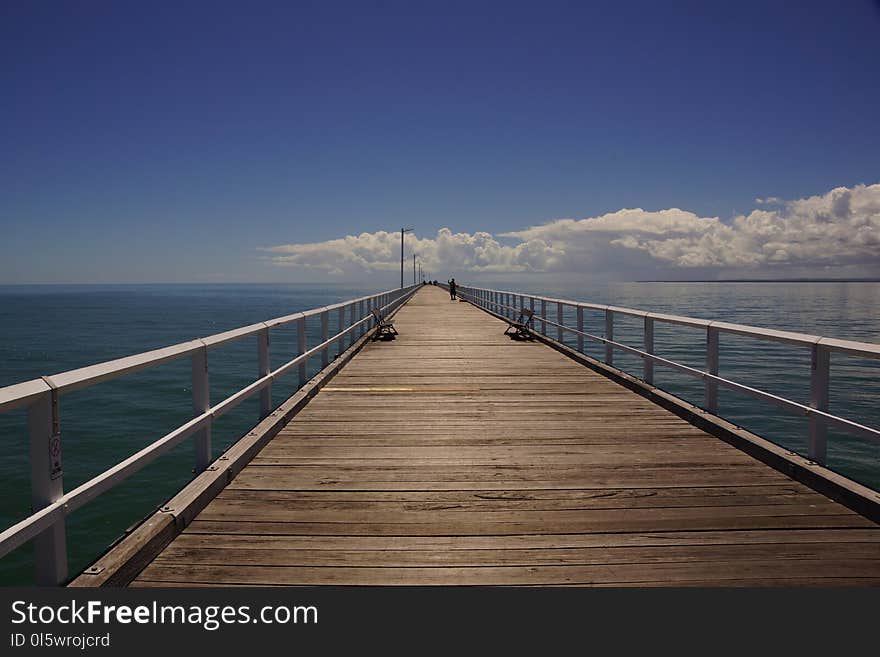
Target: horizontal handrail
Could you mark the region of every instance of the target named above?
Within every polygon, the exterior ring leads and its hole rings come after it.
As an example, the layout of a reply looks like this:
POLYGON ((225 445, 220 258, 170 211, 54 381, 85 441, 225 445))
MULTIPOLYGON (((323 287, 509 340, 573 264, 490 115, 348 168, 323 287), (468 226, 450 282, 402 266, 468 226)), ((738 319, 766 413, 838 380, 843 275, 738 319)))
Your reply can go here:
POLYGON ((113 487, 192 435, 197 433, 197 471, 205 468, 210 461, 210 426, 213 421, 257 393, 261 393, 261 419, 271 411, 271 384, 298 366, 300 373, 300 386, 304 385, 308 360, 320 354, 323 366, 329 361, 329 349, 336 343, 342 353, 345 338, 352 344, 375 323, 370 310, 377 307, 385 315, 407 300, 421 286, 413 285, 288 315, 194 340, 0 388, 0 412, 27 406, 31 439, 31 464, 34 513, 0 533, 0 558, 30 540, 37 540, 37 574, 39 583, 57 584, 66 579, 66 549, 63 524, 66 516, 113 487), (201 409, 188 421, 112 467, 65 494, 61 486, 60 437, 57 408, 60 395, 174 360, 186 356, 193 357, 193 403, 201 409), (260 377, 213 406, 207 403, 207 359, 204 355, 208 349, 253 335, 259 337, 260 377), (269 369, 269 330, 295 322, 298 328, 299 354, 274 370, 269 369), (306 349, 305 321, 312 317, 321 317, 322 341, 306 349), (338 313, 338 331, 331 336, 328 327, 329 312, 338 313))
POLYGON ((94 385, 100 382, 128 374, 188 355, 203 347, 213 347, 253 335, 266 328, 275 328, 301 319, 305 319, 380 296, 373 295, 361 297, 336 304, 289 315, 242 327, 182 343, 48 376, 0 388, 0 412, 24 406, 34 397, 47 389, 42 383, 49 380, 53 385, 48 386, 63 392, 69 392, 94 385))
POLYGON ((52 390, 52 387, 42 379, 35 379, 29 381, 0 388, 0 412, 15 409, 29 404, 40 396, 52 390))
POLYGON ((494 289, 459 286, 459 295, 468 301, 501 318, 513 319, 528 300, 530 309, 535 309, 536 302, 540 302, 540 312, 535 312, 533 321, 541 323, 540 332, 546 337, 548 326, 557 329, 556 342, 563 342, 563 334, 572 334, 578 337, 578 351, 583 352, 583 340, 587 339, 605 345, 605 363, 613 368, 613 353, 617 350, 642 358, 644 370, 643 380, 653 386, 653 364, 670 368, 703 381, 706 389, 705 410, 717 415, 717 391, 720 386, 776 405, 788 411, 803 415, 810 420, 808 450, 810 458, 823 465, 826 459, 827 426, 835 426, 847 432, 880 442, 880 430, 831 413, 828 408, 830 371, 830 356, 832 352, 880 360, 880 344, 861 342, 808 334, 618 307, 494 289), (812 357, 809 405, 742 384, 719 375, 719 336, 723 334, 732 334, 810 348, 812 357), (655 322, 673 324, 702 329, 706 334, 706 369, 702 370, 656 355, 653 351, 655 322), (615 340, 613 335, 615 315, 626 315, 642 319, 644 324, 644 349, 639 349, 615 340), (602 311, 605 316, 605 335, 596 335, 583 330, 583 310, 602 311), (577 328, 565 324, 564 307, 576 310, 577 328), (556 305, 557 321, 547 318, 547 304, 556 305))
POLYGON ((614 348, 668 367, 704 381, 713 381, 724 387, 761 399, 772 402, 780 406, 803 413, 807 417, 812 416, 821 417, 827 421, 851 432, 864 435, 880 443, 880 430, 875 429, 770 393, 726 379, 686 365, 645 352, 631 346, 588 333, 579 331, 570 327, 558 324, 550 320, 546 320, 547 324, 556 327, 560 327, 565 331, 588 338, 601 344, 614 346, 614 348))
MULTIPOLYGON (((880 344, 846 340, 835 338, 726 322, 660 313, 615 306, 589 303, 565 299, 561 299, 520 292, 513 292, 483 288, 468 288, 460 287, 460 290, 471 289, 487 292, 535 299, 554 304, 560 303, 568 307, 602 311, 610 311, 619 314, 642 318, 646 317, 662 322, 699 328, 714 327, 723 332, 761 339, 805 346, 820 344, 832 351, 850 355, 871 358, 880 358, 880 344)), ((505 307, 511 311, 519 308, 505 307)))

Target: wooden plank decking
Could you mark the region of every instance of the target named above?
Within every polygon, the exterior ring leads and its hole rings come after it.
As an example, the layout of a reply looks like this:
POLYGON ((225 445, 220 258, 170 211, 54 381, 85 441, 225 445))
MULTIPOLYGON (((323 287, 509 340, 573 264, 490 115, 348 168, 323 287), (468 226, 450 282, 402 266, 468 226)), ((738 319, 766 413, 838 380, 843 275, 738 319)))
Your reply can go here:
POLYGON ((135 586, 228 585, 799 585, 880 584, 880 526, 770 468, 649 401, 539 343, 514 341, 502 335, 505 324, 465 303, 452 302, 444 291, 428 286, 394 317, 400 335, 395 341, 371 343, 326 386, 131 584, 135 586))

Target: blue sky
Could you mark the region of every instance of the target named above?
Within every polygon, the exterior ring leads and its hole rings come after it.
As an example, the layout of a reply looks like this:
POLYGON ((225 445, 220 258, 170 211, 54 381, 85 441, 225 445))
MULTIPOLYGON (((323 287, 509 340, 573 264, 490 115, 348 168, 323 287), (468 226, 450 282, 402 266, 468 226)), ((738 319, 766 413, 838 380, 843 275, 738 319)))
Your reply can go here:
MULTIPOLYGON (((291 281, 389 274, 388 238, 375 232, 415 225, 419 247, 439 278, 460 270, 497 275, 527 271, 587 271, 605 243, 680 276, 816 269, 813 251, 779 245, 753 263, 741 254, 719 259, 644 237, 661 234, 704 244, 704 223, 683 224, 653 213, 679 208, 700 220, 720 220, 709 231, 724 243, 723 229, 742 215, 741 237, 763 198, 779 198, 768 224, 783 224, 778 240, 827 224, 823 207, 841 206, 835 188, 856 194, 850 210, 834 217, 837 241, 858 230, 860 238, 820 265, 851 276, 880 272, 870 251, 880 223, 880 133, 877 122, 880 105, 880 11, 876 2, 557 2, 381 2, 249 3, 5 2, 0 9, 0 69, 4 100, 0 107, 0 283, 37 282, 291 281), (601 218, 586 230, 618 221, 617 211, 641 207, 645 224, 584 247, 540 228, 560 219, 601 218), (444 255, 442 227, 448 229, 464 252, 444 255), (376 243, 341 244, 331 240, 369 232, 376 243), (305 251, 342 262, 326 269, 301 255, 305 251)), ((621 258, 602 266, 612 279, 645 275, 621 258)), ((741 249, 761 249, 764 232, 750 232, 741 249)))

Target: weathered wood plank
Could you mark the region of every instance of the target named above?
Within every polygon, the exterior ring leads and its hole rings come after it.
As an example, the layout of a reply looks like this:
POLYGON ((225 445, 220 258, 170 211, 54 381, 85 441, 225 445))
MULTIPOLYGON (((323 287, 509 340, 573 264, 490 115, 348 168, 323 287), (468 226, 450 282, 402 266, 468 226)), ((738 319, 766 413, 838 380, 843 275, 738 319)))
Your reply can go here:
POLYGON ((347 489, 368 490, 496 490, 514 488, 528 489, 684 487, 691 486, 764 485, 777 482, 778 478, 764 469, 745 466, 733 468, 703 466, 699 468, 681 467, 670 473, 671 467, 640 467, 621 470, 613 467, 585 467, 581 469, 549 469, 538 470, 511 467, 496 471, 485 468, 460 469, 402 468, 381 470, 353 468, 347 471, 334 468, 255 466, 244 471, 229 485, 228 489, 297 490, 343 490, 347 489))
POLYGON ((737 530, 666 532, 649 532, 478 536, 346 536, 342 538, 335 536, 248 535, 183 533, 175 541, 175 547, 218 547, 323 551, 355 551, 394 550, 448 552, 461 550, 584 548, 609 547, 659 547, 705 545, 732 545, 818 543, 826 545, 836 545, 850 542, 876 544, 876 530, 872 528, 831 529, 737 530))
POLYGON ((726 562, 783 559, 787 560, 808 559, 844 559, 877 561, 880 557, 880 548, 875 542, 834 544, 824 543, 677 546, 653 547, 493 549, 438 551, 418 550, 349 550, 345 549, 314 551, 271 548, 203 546, 193 547, 171 546, 153 562, 158 565, 246 565, 331 567, 336 566, 381 567, 430 567, 527 566, 668 563, 703 561, 722 561, 726 562))
POLYGON ((258 501, 264 504, 281 503, 295 509, 356 509, 364 511, 377 510, 425 510, 440 509, 468 512, 475 510, 509 510, 518 509, 541 510, 563 509, 746 506, 781 504, 806 506, 828 504, 828 499, 811 491, 805 491, 783 485, 765 486, 700 488, 584 489, 527 490, 505 491, 285 491, 243 490, 221 491, 216 500, 258 501))
POLYGON ((626 517, 619 514, 612 517, 590 520, 555 520, 551 518, 534 521, 486 522, 469 522, 464 519, 433 523, 427 516, 424 522, 371 523, 367 522, 298 522, 237 520, 228 521, 196 519, 187 530, 192 533, 232 533, 258 535, 357 535, 420 536, 447 535, 500 535, 557 533, 613 532, 617 531, 634 532, 673 531, 685 526, 691 531, 711 530, 841 528, 874 526, 872 522, 856 514, 824 515, 782 515, 720 517, 714 516, 678 517, 668 518, 653 516, 649 519, 626 517))
POLYGON ((767 578, 795 580, 802 577, 817 578, 880 578, 880 564, 864 560, 830 559, 770 559, 731 561, 708 561, 681 563, 615 564, 510 567, 506 566, 476 567, 328 567, 308 567, 178 564, 153 563, 145 569, 140 579, 152 581, 250 584, 255 585, 377 585, 388 586, 411 585, 459 585, 631 584, 647 582, 662 582, 671 586, 691 580, 742 581, 752 582, 767 578))
POLYGON ((678 522, 708 520, 721 522, 731 518, 755 518, 760 516, 778 519, 791 516, 841 516, 839 506, 831 501, 809 504, 770 505, 700 506, 596 509, 496 509, 475 508, 450 510, 447 505, 402 507, 386 503, 370 509, 350 508, 345 505, 330 505, 326 508, 306 509, 300 505, 268 504, 263 500, 224 499, 216 499, 198 515, 200 520, 301 523, 383 524, 428 523, 443 526, 448 523, 490 524, 497 523, 547 524, 575 522, 591 528, 610 521, 627 523, 678 522))
MULTIPOLYGON (((677 442, 660 445, 649 444, 626 446, 608 444, 601 447, 576 445, 562 447, 527 445, 515 446, 468 445, 451 448, 438 446, 394 447, 376 446, 369 450, 349 446, 345 444, 332 445, 320 444, 292 445, 287 441, 274 441, 260 452, 260 458, 284 458, 292 462, 303 462, 316 459, 339 461, 377 461, 382 462, 411 459, 437 461, 447 461, 451 460, 488 462, 493 460, 528 459, 531 463, 535 459, 551 460, 557 458, 579 462, 586 456, 601 456, 610 459, 647 456, 654 457, 668 452, 671 445, 685 447, 689 458, 698 455, 702 459, 715 457, 734 458, 747 462, 749 458, 732 448, 715 450, 710 443, 677 442)), ((675 458, 680 459, 683 455, 677 454, 675 458)))

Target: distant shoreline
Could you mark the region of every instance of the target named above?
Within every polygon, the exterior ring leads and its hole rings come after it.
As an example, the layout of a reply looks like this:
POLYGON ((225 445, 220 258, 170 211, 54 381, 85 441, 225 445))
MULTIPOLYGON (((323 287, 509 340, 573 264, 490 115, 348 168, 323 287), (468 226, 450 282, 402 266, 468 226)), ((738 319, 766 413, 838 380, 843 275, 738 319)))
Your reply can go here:
POLYGON ((791 279, 725 279, 703 280, 694 279, 680 280, 638 280, 632 282, 639 283, 847 283, 862 282, 875 283, 880 282, 880 278, 793 278, 791 279))

